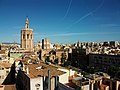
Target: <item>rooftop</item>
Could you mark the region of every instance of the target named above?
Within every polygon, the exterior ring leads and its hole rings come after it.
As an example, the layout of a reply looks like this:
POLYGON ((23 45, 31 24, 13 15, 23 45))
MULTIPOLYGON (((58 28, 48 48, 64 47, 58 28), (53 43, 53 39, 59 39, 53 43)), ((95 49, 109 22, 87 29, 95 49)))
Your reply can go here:
POLYGON ((110 76, 106 73, 102 72, 97 72, 94 74, 86 75, 85 77, 93 80, 96 79, 94 80, 99 80, 103 78, 103 77, 107 77, 106 78, 110 76))
POLYGON ((4 67, 5 68, 10 68, 12 64, 11 64, 7 62, 0 62, 0 66, 4 67))
POLYGON ((109 86, 102 84, 101 83, 100 87, 105 87, 105 88, 109 86))
POLYGON ((25 65, 26 70, 28 67, 29 74, 25 73, 31 78, 35 78, 43 76, 48 76, 48 69, 49 71, 50 69, 51 77, 55 76, 59 75, 58 76, 63 74, 66 72, 64 72, 56 69, 58 68, 51 65, 47 65, 43 63, 39 63, 41 64, 31 64, 25 65))
POLYGON ((5 54, 7 52, 4 50, 0 50, 0 54, 5 54))

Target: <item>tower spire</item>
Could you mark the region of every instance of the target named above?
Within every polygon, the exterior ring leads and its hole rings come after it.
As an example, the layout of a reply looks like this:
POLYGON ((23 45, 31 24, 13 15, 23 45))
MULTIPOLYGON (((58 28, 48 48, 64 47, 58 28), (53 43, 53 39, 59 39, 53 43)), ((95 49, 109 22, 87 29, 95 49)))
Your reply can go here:
POLYGON ((25 28, 29 28, 28 21, 29 23, 28 19, 28 15, 26 18, 26 22, 25 25, 26 23, 25 28))

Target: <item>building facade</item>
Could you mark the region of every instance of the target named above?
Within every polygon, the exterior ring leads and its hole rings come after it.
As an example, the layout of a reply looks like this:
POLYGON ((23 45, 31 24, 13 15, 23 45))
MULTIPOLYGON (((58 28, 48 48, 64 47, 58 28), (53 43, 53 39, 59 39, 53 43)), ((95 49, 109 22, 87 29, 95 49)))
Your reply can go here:
POLYGON ((120 63, 120 55, 113 55, 99 54, 89 54, 89 65, 92 66, 93 66, 102 70, 107 71, 108 71, 108 69, 112 66, 114 66, 119 67, 120 63))
POLYGON ((86 49, 78 48, 74 48, 76 49, 72 49, 71 60, 71 65, 75 67, 80 67, 87 66, 88 65, 88 61, 87 50, 86 49))
POLYGON ((44 38, 46 39, 42 39, 42 49, 48 50, 49 48, 50 50, 50 42, 48 38, 44 38))
MULTIPOLYGON (((63 84, 68 83, 68 77, 69 73, 65 72, 67 70, 63 70, 62 68, 62 70, 57 67, 52 65, 48 65, 43 63, 35 64, 30 64, 24 65, 23 63, 23 67, 22 67, 22 63, 20 63, 19 65, 21 64, 21 67, 19 67, 18 74, 17 72, 16 85, 16 89, 19 90, 58 90, 57 87, 58 89, 58 83, 62 83, 63 84), (24 68, 23 70, 21 69, 20 68, 24 68)), ((61 89, 59 90, 64 90, 65 89, 61 89)), ((71 89, 66 89, 69 90, 71 89)))
POLYGON ((11 69, 11 64, 6 62, 0 62, 0 84, 2 84, 9 73, 11 69))
POLYGON ((33 51, 33 30, 29 28, 29 22, 27 17, 26 19, 25 28, 22 29, 21 34, 21 48, 31 51, 33 51))

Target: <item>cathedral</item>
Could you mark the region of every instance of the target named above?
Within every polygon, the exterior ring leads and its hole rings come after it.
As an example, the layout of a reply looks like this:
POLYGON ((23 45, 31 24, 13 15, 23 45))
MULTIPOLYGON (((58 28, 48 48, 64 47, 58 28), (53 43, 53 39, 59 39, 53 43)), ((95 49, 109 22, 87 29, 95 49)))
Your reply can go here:
POLYGON ((33 31, 30 27, 29 29, 29 22, 28 17, 26 18, 25 27, 22 29, 21 34, 21 48, 25 49, 26 50, 33 51, 33 31))

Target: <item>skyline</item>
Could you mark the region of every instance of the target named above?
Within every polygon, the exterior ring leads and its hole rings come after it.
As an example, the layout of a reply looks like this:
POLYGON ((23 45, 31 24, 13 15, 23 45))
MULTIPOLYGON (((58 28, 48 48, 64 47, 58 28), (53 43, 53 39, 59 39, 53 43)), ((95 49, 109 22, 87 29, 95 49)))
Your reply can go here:
POLYGON ((25 26, 25 20, 28 15, 29 21, 29 27, 33 29, 34 35, 34 42, 40 41, 44 38, 49 38, 51 43, 74 43, 78 41, 85 42, 93 42, 112 41, 112 40, 116 41, 120 41, 119 35, 120 35, 120 7, 120 1, 118 0, 67 0, 10 0, 1 0, 0 3, 0 31, 1 29, 0 38, 0 42, 15 42, 13 41, 20 43, 20 36, 22 28, 25 26), (5 32, 8 31, 8 33, 5 32))

